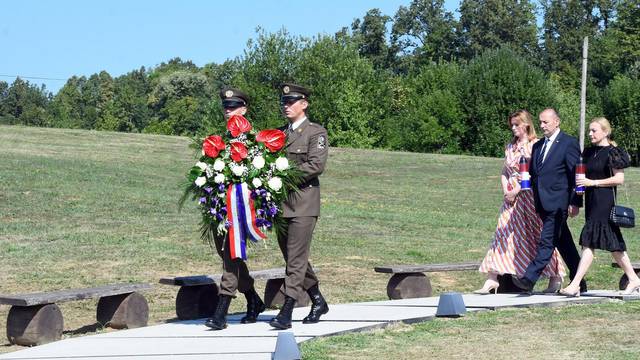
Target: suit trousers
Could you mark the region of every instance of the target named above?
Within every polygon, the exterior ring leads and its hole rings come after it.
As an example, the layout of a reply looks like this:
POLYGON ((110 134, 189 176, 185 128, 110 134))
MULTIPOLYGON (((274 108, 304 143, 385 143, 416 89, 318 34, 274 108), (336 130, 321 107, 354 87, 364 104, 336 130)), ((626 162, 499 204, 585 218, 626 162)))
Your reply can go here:
POLYGON ((317 284, 318 280, 309 261, 310 249, 312 235, 317 221, 317 217, 308 216, 302 217, 285 218, 287 225, 287 231, 286 236, 279 234, 278 243, 286 263, 285 291, 285 295, 297 299, 304 294, 303 292, 317 284))
POLYGON ((216 236, 214 239, 216 250, 223 262, 223 271, 220 286, 219 294, 235 297, 236 290, 242 293, 246 293, 254 287, 254 279, 249 275, 249 271, 244 260, 240 259, 231 259, 230 256, 229 241, 223 241, 228 237, 224 236, 216 236))
POLYGON ((538 246, 536 257, 528 266, 523 277, 528 280, 533 284, 538 280, 543 270, 549 263, 555 247, 557 248, 569 270, 570 278, 573 279, 577 271, 580 257, 567 224, 567 210, 559 209, 553 212, 542 211, 538 213, 543 221, 543 225, 538 246))

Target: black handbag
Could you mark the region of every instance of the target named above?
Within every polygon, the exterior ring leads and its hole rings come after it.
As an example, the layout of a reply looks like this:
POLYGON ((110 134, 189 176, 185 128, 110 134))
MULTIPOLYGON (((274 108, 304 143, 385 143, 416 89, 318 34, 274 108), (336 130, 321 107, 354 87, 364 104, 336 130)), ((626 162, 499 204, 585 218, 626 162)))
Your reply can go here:
MULTIPOLYGON (((612 186, 612 190, 614 198, 614 204, 611 210, 609 220, 614 224, 620 227, 625 228, 631 228, 635 227, 635 214, 633 209, 617 204, 616 192, 612 186)), ((613 171, 610 169, 611 176, 613 176, 613 171)))
POLYGON ((614 205, 611 210, 610 217, 610 221, 614 224, 620 227, 625 228, 633 228, 635 225, 635 214, 633 209, 619 205, 614 205))

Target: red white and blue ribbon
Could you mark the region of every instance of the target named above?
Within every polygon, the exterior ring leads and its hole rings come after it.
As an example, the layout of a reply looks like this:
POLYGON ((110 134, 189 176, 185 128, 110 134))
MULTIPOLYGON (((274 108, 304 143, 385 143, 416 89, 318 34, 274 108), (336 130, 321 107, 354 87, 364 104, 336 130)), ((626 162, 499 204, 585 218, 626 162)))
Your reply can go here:
POLYGON ((246 249, 246 241, 247 237, 254 241, 267 238, 256 224, 256 217, 254 203, 250 192, 246 183, 234 184, 229 185, 227 193, 227 216, 230 223, 228 231, 228 239, 231 259, 241 258, 247 260, 246 249))

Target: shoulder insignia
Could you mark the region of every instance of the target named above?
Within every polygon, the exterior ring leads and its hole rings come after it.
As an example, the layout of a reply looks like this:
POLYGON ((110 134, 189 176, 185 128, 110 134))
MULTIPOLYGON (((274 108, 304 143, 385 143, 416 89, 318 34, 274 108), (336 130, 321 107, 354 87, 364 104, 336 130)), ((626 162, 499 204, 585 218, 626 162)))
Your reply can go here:
POLYGON ((326 137, 323 135, 322 135, 318 137, 318 143, 317 148, 323 150, 321 149, 325 149, 326 145, 326 137))

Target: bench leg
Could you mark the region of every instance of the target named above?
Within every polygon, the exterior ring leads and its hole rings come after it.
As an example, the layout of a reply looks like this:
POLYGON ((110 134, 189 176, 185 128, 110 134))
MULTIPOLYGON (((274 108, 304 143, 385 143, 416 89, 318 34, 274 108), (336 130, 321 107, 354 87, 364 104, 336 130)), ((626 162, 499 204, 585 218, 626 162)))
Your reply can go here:
POLYGON ((104 326, 108 326, 115 329, 134 328, 146 326, 148 321, 148 304, 144 296, 136 292, 131 293, 102 297, 99 299, 97 309, 97 321, 104 326))
MULTIPOLYGON (((284 278, 280 278, 276 279, 271 279, 267 280, 265 288, 264 300, 265 304, 268 308, 276 308, 284 303, 284 278)), ((308 294, 305 291, 300 298, 296 299, 296 307, 305 307, 309 305, 310 301, 308 294)))
POLYGON ((62 314, 59 308, 56 304, 43 304, 45 305, 27 306, 11 306, 7 320, 7 336, 10 343, 25 346, 33 346, 47 343, 61 339, 63 328, 63 319, 62 314))
POLYGON ((432 289, 429 277, 422 273, 402 273, 400 274, 394 274, 390 279, 387 285, 387 294, 390 299, 399 299, 409 298, 430 297, 432 294, 432 289))
POLYGON ((210 284, 208 285, 184 286, 180 288, 176 297, 176 314, 179 320, 189 320, 203 318, 212 316, 217 305, 218 299, 218 287, 214 284, 210 284))

